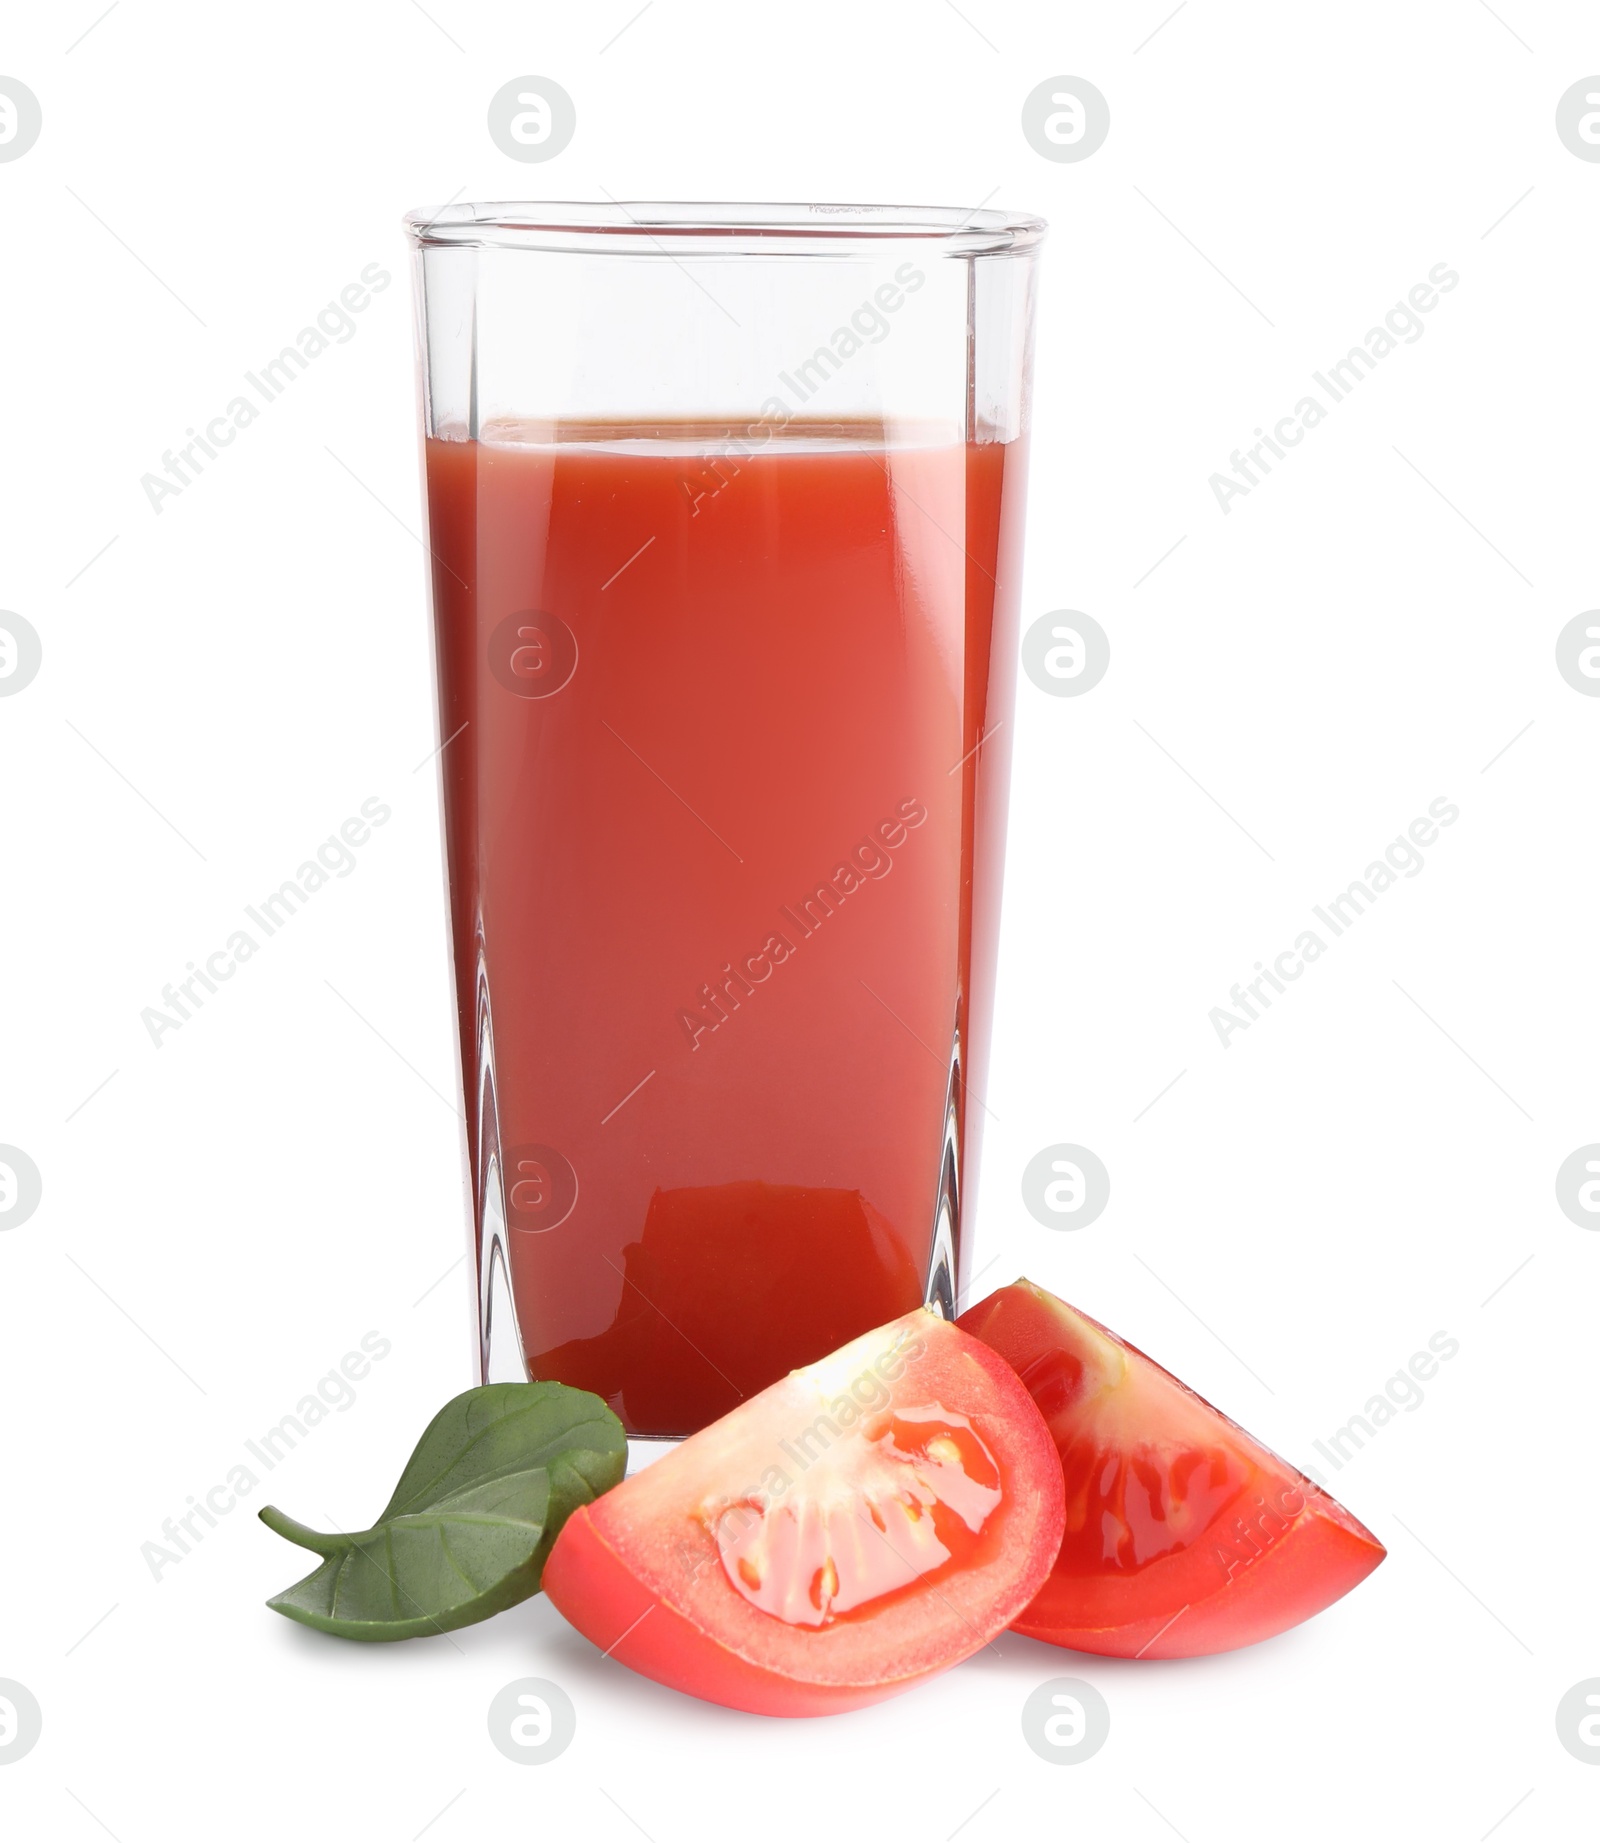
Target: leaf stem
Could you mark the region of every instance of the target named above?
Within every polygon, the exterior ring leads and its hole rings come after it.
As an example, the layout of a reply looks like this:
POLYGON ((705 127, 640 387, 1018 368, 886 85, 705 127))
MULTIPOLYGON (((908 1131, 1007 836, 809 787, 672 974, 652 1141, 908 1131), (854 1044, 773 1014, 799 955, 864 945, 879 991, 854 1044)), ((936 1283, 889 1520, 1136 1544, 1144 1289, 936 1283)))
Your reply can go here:
POLYGON ((332 1556, 343 1552, 351 1546, 352 1538, 344 1534, 324 1534, 302 1524, 270 1504, 259 1509, 258 1516, 267 1527, 288 1540, 312 1552, 325 1556, 332 1556))

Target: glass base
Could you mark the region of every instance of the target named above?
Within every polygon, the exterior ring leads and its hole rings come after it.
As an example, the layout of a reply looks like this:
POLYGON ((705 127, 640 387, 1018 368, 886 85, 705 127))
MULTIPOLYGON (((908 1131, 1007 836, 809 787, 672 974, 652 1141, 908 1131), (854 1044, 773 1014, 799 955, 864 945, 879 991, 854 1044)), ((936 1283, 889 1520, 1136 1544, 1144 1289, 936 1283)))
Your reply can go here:
POLYGON ((668 1436, 628 1436, 628 1451, 627 1476, 632 1476, 664 1456, 682 1442, 679 1438, 668 1436))

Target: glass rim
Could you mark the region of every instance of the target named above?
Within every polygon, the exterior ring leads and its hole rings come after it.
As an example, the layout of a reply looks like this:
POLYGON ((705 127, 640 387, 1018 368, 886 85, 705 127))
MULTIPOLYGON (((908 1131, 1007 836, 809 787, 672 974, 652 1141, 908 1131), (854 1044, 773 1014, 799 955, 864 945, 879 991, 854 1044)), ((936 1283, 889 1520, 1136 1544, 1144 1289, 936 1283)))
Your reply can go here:
POLYGON ((686 255, 722 258, 738 255, 866 255, 874 244, 892 243, 939 246, 937 253, 958 257, 1017 254, 1037 248, 1048 231, 1045 220, 1033 214, 957 207, 831 203, 658 202, 609 200, 452 203, 436 210, 417 209, 404 214, 403 225, 414 247, 520 248, 667 257, 675 261, 686 255))

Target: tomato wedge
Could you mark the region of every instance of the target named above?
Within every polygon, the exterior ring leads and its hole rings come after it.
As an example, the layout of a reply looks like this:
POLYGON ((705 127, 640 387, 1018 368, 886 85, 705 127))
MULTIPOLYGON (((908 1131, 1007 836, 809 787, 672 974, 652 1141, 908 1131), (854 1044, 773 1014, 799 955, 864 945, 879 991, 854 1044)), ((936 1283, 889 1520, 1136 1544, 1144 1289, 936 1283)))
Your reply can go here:
POLYGON ((1038 1404, 1058 1450, 1066 1494, 1065 1534, 1051 1575, 1012 1629, 1075 1650, 1125 1657, 1169 1658, 1213 1654, 1261 1641, 1309 1618, 1355 1587, 1387 1553, 1377 1539, 1326 1493, 1133 1346, 1048 1292, 1021 1280, 978 1303, 957 1322, 1008 1359, 1038 1404))
POLYGON ((544 1567, 543 1590, 570 1622, 609 1656, 666 1685, 724 1706, 770 1715, 822 1715, 881 1701, 971 1655, 1009 1625, 1042 1587, 1056 1554, 1064 1519, 1062 1470, 1043 1420, 1012 1368, 988 1346, 924 1309, 900 1318, 767 1388, 568 1519, 544 1567))

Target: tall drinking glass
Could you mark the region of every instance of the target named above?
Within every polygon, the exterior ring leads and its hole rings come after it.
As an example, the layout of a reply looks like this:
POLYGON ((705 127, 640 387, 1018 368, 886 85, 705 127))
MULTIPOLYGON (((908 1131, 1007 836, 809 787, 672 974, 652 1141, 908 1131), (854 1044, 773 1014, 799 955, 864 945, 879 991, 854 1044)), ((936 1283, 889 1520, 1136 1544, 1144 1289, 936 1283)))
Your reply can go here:
POLYGON ((784 1373, 924 1301, 950 1312, 979 1148, 1006 812, 1038 219, 894 206, 464 204, 407 220, 414 251, 447 866, 485 1379, 553 1378, 600 1393, 639 1436, 692 1432, 784 1373))

